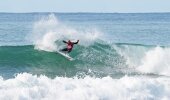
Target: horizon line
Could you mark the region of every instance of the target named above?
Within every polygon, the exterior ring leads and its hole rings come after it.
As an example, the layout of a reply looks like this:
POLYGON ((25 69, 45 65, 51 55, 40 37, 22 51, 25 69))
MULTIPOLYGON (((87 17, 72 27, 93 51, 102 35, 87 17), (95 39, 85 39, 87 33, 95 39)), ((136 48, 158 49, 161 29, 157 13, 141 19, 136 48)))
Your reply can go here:
POLYGON ((106 13, 110 14, 108 13, 126 13, 124 14, 128 13, 126 14, 131 13, 170 13, 170 12, 44 12, 46 11, 42 12, 44 11, 40 12, 42 11, 38 12, 34 11, 36 12, 32 11, 34 12, 1 12, 0 10, 0 13, 104 13, 102 14, 106 13))

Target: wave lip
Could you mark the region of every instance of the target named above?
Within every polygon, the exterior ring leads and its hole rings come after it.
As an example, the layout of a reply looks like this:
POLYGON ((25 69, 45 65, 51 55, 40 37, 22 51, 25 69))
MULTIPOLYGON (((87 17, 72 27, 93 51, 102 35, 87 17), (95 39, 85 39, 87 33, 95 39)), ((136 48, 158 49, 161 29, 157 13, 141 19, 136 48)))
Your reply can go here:
POLYGON ((4 80, 1 76, 0 81, 0 93, 4 95, 0 95, 0 99, 2 100, 11 99, 15 99, 20 100, 25 99, 52 100, 84 100, 110 100, 117 99, 121 100, 126 99, 136 99, 140 100, 149 99, 166 99, 170 98, 170 92, 169 88, 170 80, 169 78, 157 78, 135 77, 130 77, 126 76, 119 79, 114 79, 110 77, 96 78, 87 76, 84 78, 79 78, 75 77, 73 78, 61 77, 57 77, 53 79, 47 77, 42 75, 38 77, 38 76, 26 73, 22 73, 24 74, 19 74, 14 78, 6 80, 4 80))

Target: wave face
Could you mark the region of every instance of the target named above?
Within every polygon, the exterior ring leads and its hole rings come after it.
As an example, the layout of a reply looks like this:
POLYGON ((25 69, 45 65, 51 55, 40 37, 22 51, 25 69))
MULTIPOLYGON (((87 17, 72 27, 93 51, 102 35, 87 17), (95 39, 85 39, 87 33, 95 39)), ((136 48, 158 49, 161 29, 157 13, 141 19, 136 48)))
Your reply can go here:
POLYGON ((119 77, 127 74, 132 75, 149 74, 164 75, 169 76, 170 74, 168 72, 170 71, 169 67, 170 65, 169 61, 170 55, 169 53, 170 49, 169 47, 162 47, 132 44, 117 44, 97 43, 93 43, 95 44, 87 47, 79 46, 75 46, 74 50, 70 54, 75 60, 71 62, 56 52, 51 52, 42 50, 38 50, 34 48, 35 47, 30 45, 26 46, 0 46, 0 67, 2 75, 7 75, 7 76, 15 74, 15 73, 28 72, 35 74, 44 74, 48 76, 55 77, 56 75, 63 76, 71 77, 77 75, 82 77, 86 75, 90 75, 98 77, 110 76, 115 77, 119 77), (5 70, 5 73, 2 72, 5 70))
POLYGON ((93 70, 96 75, 100 73, 104 75, 108 73, 108 72, 112 73, 111 70, 113 71, 113 68, 120 67, 118 66, 122 67, 124 66, 122 57, 119 56, 114 49, 111 48, 111 46, 97 43, 94 43, 96 44, 88 47, 79 46, 75 46, 74 50, 75 51, 70 54, 75 60, 71 62, 59 54, 55 52, 49 52, 41 50, 42 51, 34 49, 34 46, 4 46, 0 47, 0 68, 4 70, 10 70, 6 72, 10 72, 12 74, 19 72, 23 72, 26 71, 37 74, 43 74, 52 75, 54 76, 59 75, 63 76, 66 75, 70 77, 80 73, 93 73, 88 70, 93 70), (100 72, 99 70, 104 70, 100 72))

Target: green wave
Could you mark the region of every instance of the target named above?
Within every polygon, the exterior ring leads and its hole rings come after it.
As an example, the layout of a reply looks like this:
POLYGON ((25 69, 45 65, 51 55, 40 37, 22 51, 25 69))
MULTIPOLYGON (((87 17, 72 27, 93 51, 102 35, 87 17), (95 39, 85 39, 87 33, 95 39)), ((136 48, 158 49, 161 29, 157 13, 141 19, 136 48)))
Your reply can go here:
POLYGON ((72 57, 76 60, 70 61, 66 59, 66 58, 55 52, 50 52, 38 50, 34 49, 34 45, 18 46, 1 46, 0 49, 0 72, 1 76, 5 75, 9 76, 15 74, 13 73, 28 72, 35 74, 43 74, 51 76, 57 76, 55 75, 63 76, 67 76, 69 77, 81 74, 89 74, 93 73, 93 74, 101 76, 104 75, 110 75, 114 74, 115 75, 119 75, 116 73, 121 73, 117 70, 114 69, 118 69, 125 68, 127 67, 126 63, 126 59, 115 50, 111 45, 115 45, 120 48, 127 49, 123 46, 142 46, 147 48, 149 47, 150 48, 154 46, 149 46, 133 44, 115 44, 97 43, 97 42, 92 45, 88 47, 84 47, 79 45, 74 48, 70 55, 72 57))

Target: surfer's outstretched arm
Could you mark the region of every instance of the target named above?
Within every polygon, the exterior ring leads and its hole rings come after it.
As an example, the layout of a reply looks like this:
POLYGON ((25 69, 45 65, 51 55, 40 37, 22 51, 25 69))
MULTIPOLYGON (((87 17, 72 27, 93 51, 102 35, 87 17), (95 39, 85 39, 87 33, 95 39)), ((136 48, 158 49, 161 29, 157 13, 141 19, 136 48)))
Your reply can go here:
POLYGON ((64 43, 68 43, 67 42, 63 40, 64 43))
POLYGON ((78 44, 79 40, 76 41, 78 42, 74 42, 74 44, 78 44))

